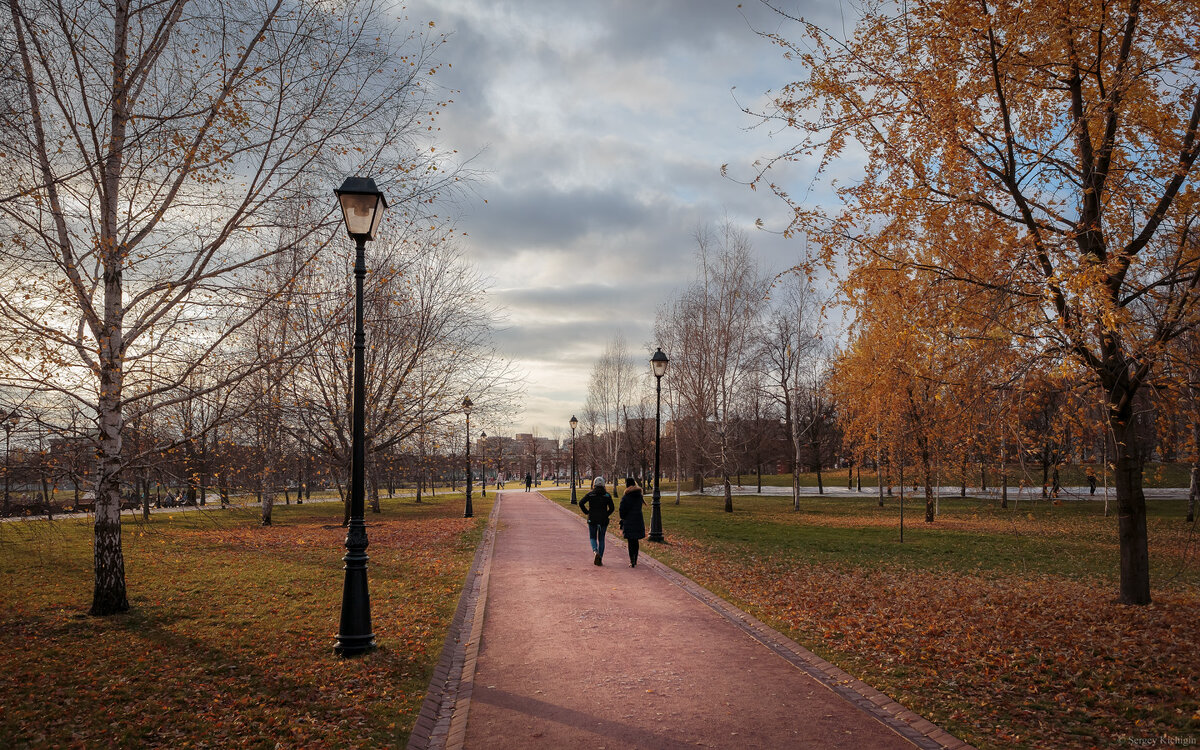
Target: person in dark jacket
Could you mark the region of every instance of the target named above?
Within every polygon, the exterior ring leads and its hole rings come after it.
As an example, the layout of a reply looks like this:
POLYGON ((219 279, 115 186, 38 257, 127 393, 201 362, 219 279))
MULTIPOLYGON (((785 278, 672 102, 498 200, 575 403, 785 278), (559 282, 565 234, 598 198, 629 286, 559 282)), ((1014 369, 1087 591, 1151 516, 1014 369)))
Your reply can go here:
POLYGON ((587 516, 590 541, 595 556, 594 565, 602 565, 602 560, 604 549, 605 536, 609 519, 615 508, 611 495, 606 491, 603 477, 596 477, 593 484, 593 489, 579 501, 580 510, 587 516))
POLYGON ((619 507, 620 524, 623 535, 627 540, 631 567, 636 567, 639 548, 639 540, 646 536, 645 525, 642 513, 642 507, 645 503, 643 492, 633 478, 626 478, 626 486, 619 507))
POLYGON ((531 474, 527 472, 525 479, 526 491, 530 492, 532 487, 533 479, 531 474))

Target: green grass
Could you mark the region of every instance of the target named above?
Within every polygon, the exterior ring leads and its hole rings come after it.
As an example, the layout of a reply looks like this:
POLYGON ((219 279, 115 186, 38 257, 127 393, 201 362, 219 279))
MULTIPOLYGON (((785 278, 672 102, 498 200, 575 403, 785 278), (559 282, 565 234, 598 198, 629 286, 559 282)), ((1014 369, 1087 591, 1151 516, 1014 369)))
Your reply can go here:
MULTIPOLYGON (((1152 462, 1146 464, 1143 473, 1144 486, 1148 488, 1187 488, 1190 481, 1190 463, 1162 463, 1152 462)), ((1041 464, 1029 463, 1023 465, 1014 462, 1008 466, 1009 487, 1017 487, 1023 479, 1027 487, 1040 487, 1042 483, 1041 464)), ((1060 483, 1065 486, 1087 486, 1086 472, 1089 465, 1065 464, 1060 467, 1060 483)), ((847 468, 822 470, 821 477, 825 487, 847 487, 847 468)), ((790 474, 763 474, 762 486, 790 487, 792 482, 790 474)), ((968 492, 978 488, 980 477, 977 463, 968 467, 968 492)), ((874 470, 864 469, 861 474, 863 488, 878 488, 877 479, 874 470)), ((947 469, 941 476, 941 483, 945 486, 957 487, 961 481, 955 471, 947 469)), ((999 487, 1000 476, 994 466, 988 466, 987 471, 988 488, 993 491, 999 487)), ((800 483, 802 487, 818 487, 817 474, 813 472, 801 472, 800 483)), ((757 475, 753 472, 741 474, 741 484, 748 487, 757 485, 757 475)), ((661 484, 663 494, 674 493, 676 483, 663 480, 661 484)), ((706 477, 705 488, 720 484, 720 477, 706 477)), ((1097 473, 1098 484, 1103 485, 1103 471, 1099 465, 1091 465, 1097 473)), ((905 473, 906 481, 912 481, 916 475, 909 466, 905 473)), ((684 479, 683 486, 684 491, 692 489, 692 479, 684 479)), ((859 471, 854 469, 856 488, 859 471)), ((730 482, 737 483, 737 476, 733 475, 730 482)), ((1112 479, 1110 472, 1109 481, 1111 487, 1112 479)))
MULTIPOLYGON (((812 564, 846 563, 859 566, 900 565, 914 569, 1001 574, 1035 572, 1079 578, 1117 580, 1117 548, 1115 503, 1105 519, 1099 502, 1067 502, 1057 506, 1045 501, 1014 503, 1003 510, 996 501, 942 497, 937 524, 924 524, 924 497, 905 499, 904 540, 901 544, 899 497, 888 498, 880 509, 876 497, 802 497, 800 511, 793 511, 791 497, 735 496, 733 513, 724 513, 722 497, 684 496, 680 505, 675 505, 673 496, 662 498, 662 513, 665 536, 680 533, 728 554, 780 554, 812 564)), ((1148 524, 1152 548, 1158 538, 1165 544, 1183 543, 1188 529, 1183 523, 1185 501, 1149 500, 1148 524)), ((1187 566, 1177 575, 1181 562, 1172 556, 1152 556, 1152 576, 1174 576, 1175 581, 1200 584, 1200 566, 1187 566)), ((569 492, 546 493, 555 501, 569 506, 569 492)))
POLYGON ((373 628, 380 648, 362 658, 341 661, 332 654, 341 600, 343 540, 340 503, 275 506, 272 527, 260 527, 258 507, 166 513, 123 518, 123 543, 131 612, 106 618, 87 617, 92 584, 90 519, 0 523, 0 628, 9 643, 0 659, 0 747, 129 746, 172 747, 201 746, 402 746, 412 728, 492 500, 475 499, 476 519, 462 520, 462 495, 441 494, 418 505, 410 499, 382 500, 383 514, 367 513, 373 628))

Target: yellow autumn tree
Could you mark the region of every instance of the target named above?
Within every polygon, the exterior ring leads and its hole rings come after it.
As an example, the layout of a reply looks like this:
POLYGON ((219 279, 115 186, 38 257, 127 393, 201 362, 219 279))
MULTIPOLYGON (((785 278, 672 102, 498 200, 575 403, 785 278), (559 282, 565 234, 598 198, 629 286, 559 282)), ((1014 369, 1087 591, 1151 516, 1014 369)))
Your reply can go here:
POLYGON ((1117 448, 1114 459, 1120 547, 1120 600, 1134 605, 1151 602, 1142 461, 1132 404, 1166 345, 1196 325, 1200 310, 1196 253, 1198 123, 1200 119, 1200 6, 1197 2, 1017 0, 994 5, 986 0, 917 0, 903 5, 868 2, 848 37, 794 17, 795 25, 766 35, 800 65, 799 79, 777 90, 768 118, 776 118, 798 136, 796 145, 765 165, 756 179, 793 203, 792 232, 806 230, 852 269, 879 250, 869 237, 885 232, 920 239, 909 263, 937 277, 1005 296, 1010 314, 1007 324, 1026 346, 1075 358, 1107 396, 1108 420, 1117 448), (791 200, 786 185, 771 182, 777 163, 818 157, 827 169, 854 146, 866 153, 863 175, 838 189, 845 209, 837 214, 791 200), (991 241, 973 244, 958 237, 978 226, 1005 228, 991 241))

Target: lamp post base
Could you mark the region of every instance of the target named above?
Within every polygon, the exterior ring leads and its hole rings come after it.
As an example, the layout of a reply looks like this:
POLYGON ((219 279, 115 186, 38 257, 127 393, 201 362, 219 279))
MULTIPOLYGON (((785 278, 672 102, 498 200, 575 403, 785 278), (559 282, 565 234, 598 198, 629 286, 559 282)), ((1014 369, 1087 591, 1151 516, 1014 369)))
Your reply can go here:
POLYGON ((349 636, 337 635, 337 642, 334 647, 334 651, 338 656, 347 657, 351 657, 361 655, 374 650, 377 646, 374 637, 374 633, 361 636, 349 636))
POLYGON ((652 497, 652 511, 650 531, 648 537, 648 541, 657 543, 661 543, 665 542, 662 530, 660 493, 656 489, 652 497))
POLYGON ((347 554, 343 557, 345 574, 339 631, 334 650, 340 656, 355 656, 368 652, 376 647, 371 621, 367 568, 369 558, 366 552, 368 542, 364 522, 360 516, 352 516, 346 542, 347 554))

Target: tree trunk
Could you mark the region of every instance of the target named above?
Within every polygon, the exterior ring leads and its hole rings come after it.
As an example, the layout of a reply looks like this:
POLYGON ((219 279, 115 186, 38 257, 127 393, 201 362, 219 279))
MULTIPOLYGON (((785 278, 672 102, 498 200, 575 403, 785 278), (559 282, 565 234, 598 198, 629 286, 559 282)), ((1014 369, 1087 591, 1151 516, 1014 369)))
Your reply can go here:
POLYGON ((933 523, 936 516, 932 483, 931 457, 929 449, 927 444, 922 444, 921 453, 925 500, 925 523, 933 523))
POLYGON ((262 499, 261 504, 261 525, 265 526, 272 525, 272 514, 275 494, 274 488, 268 485, 261 492, 262 499))
POLYGON ((1194 444, 1193 449, 1196 453, 1192 468, 1190 474, 1190 481, 1188 507, 1186 521, 1190 523, 1195 521, 1195 511, 1197 503, 1200 499, 1200 421, 1194 427, 1194 444))
MULTIPOLYGON (((876 466, 877 479, 878 507, 884 507, 884 476, 882 458, 882 451, 877 442, 876 466)), ((877 441, 880 439, 877 432, 877 441)))
POLYGON ((801 491, 800 477, 801 457, 801 444, 798 420, 792 420, 792 426, 793 457, 792 464, 793 506, 794 511, 800 511, 800 504, 799 500, 801 491))
POLYGON ((1149 572, 1145 497, 1142 486, 1142 463, 1136 429, 1132 417, 1132 399, 1128 398, 1124 408, 1111 412, 1110 425, 1114 436, 1116 465, 1114 475, 1118 513, 1118 535, 1120 546, 1120 601, 1126 604, 1143 605, 1151 603, 1149 572))
POLYGON ((150 515, 150 483, 148 474, 143 474, 141 480, 142 515, 144 521, 149 521, 150 515))
POLYGON ((674 478, 676 486, 675 497, 675 505, 680 505, 682 480, 681 482, 681 468, 679 436, 679 429, 674 429, 675 457, 675 465, 674 478))
POLYGON ((1200 458, 1192 466, 1190 474, 1190 482, 1188 502, 1188 507, 1186 521, 1190 523, 1195 521, 1195 511, 1198 500, 1200 500, 1200 458))
POLYGON ((1000 464, 1001 486, 1001 508, 1008 509, 1008 485, 1007 462, 1007 455, 1005 434, 1002 431, 1001 442, 1000 464))
POLYGON ((52 517, 53 500, 54 492, 50 484, 49 478, 44 472, 40 478, 42 489, 42 495, 46 513, 48 518, 52 517))
POLYGON ((732 514, 733 510, 730 476, 727 473, 723 475, 724 485, 724 512, 732 514))
MULTIPOLYGON (((89 613, 94 616, 105 616, 128 611, 121 533, 120 510, 121 423, 122 419, 121 391, 123 375, 118 361, 121 335, 120 325, 116 322, 102 341, 100 407, 99 414, 100 442, 95 499, 94 534, 94 583, 93 598, 89 613)), ((106 299, 113 290, 120 300, 120 275, 117 271, 115 290, 106 289, 106 299)), ((106 288, 111 283, 110 275, 106 273, 106 288)))
POLYGON ((814 442, 811 446, 814 454, 814 464, 816 472, 816 476, 818 485, 818 492, 821 496, 824 494, 822 470, 819 443, 814 442))
POLYGON ((206 487, 209 477, 209 457, 208 440, 207 435, 201 435, 201 448, 199 468, 199 506, 206 506, 207 495, 206 491, 206 487))

